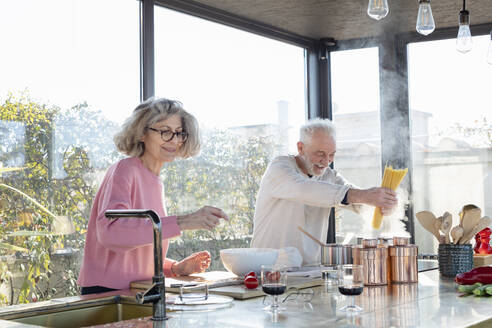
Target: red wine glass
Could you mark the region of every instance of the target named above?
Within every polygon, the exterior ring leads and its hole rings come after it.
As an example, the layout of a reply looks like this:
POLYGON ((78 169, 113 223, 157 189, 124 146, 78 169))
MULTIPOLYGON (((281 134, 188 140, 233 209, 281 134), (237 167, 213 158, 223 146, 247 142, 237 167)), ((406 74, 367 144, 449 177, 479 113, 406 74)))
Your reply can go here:
POLYGON ((340 283, 338 288, 340 293, 347 296, 349 300, 348 304, 339 309, 340 311, 347 312, 359 312, 363 310, 363 309, 355 304, 355 296, 362 294, 363 290, 363 269, 362 265, 343 265, 341 269, 341 277, 340 283))
POLYGON ((263 309, 267 310, 265 311, 278 312, 280 309, 278 300, 278 296, 283 294, 286 290, 287 281, 287 277, 286 272, 284 268, 270 265, 262 265, 261 269, 261 273, 262 289, 266 294, 273 296, 273 300, 272 304, 263 309))

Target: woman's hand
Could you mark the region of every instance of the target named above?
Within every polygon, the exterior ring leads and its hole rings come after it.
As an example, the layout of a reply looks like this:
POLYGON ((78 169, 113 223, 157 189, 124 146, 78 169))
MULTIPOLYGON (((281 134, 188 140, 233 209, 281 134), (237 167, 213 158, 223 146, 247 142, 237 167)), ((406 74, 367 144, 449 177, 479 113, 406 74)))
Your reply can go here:
POLYGON ((181 261, 174 263, 171 268, 172 273, 179 276, 184 276, 196 273, 204 272, 210 265, 211 261, 211 257, 209 251, 202 251, 200 252, 194 253, 187 257, 181 261))
POLYGON ((177 223, 181 230, 192 230, 203 229, 212 230, 219 224, 221 219, 229 220, 229 217, 219 208, 214 207, 210 206, 204 206, 199 210, 195 212, 190 214, 177 217, 177 223))

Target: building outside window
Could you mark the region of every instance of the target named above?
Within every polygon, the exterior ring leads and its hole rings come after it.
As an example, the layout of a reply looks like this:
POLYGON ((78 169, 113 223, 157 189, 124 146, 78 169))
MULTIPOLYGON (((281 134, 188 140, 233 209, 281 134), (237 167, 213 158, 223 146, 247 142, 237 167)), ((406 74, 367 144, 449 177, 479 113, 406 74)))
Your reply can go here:
POLYGON ((215 231, 186 232, 172 242, 168 253, 171 258, 181 258, 195 251, 206 249, 212 253, 212 269, 223 269, 218 251, 223 248, 238 247, 249 247, 256 196, 261 178, 269 162, 276 155, 296 154, 299 127, 305 122, 306 114, 304 90, 304 49, 262 37, 159 7, 155 7, 155 38, 156 94, 180 100, 186 109, 196 116, 202 130, 204 148, 199 156, 191 159, 178 161, 165 165, 162 175, 166 190, 166 199, 169 213, 187 213, 206 205, 221 207, 230 216, 231 221, 223 224, 215 231))
MULTIPOLYGON (((381 185, 381 146, 379 84, 379 52, 377 47, 356 49, 331 52, 332 96, 333 120, 337 129, 337 151, 334 166, 349 182, 361 188, 367 188, 381 185)), ((359 214, 340 208, 336 208, 336 223, 337 239, 342 240, 348 232, 361 237, 371 237, 372 233, 371 223, 374 207, 365 207, 364 211, 359 214)), ((385 221, 382 228, 383 232, 390 229, 389 224, 385 221)))
MULTIPOLYGON (((486 62, 485 57, 490 36, 474 36, 473 41, 473 48, 468 54, 461 54, 456 49, 456 39, 414 43, 408 44, 409 96, 412 123, 413 169, 413 196, 415 213, 428 209, 438 217, 447 211, 453 215, 453 226, 459 224, 459 213, 464 205, 474 204, 482 209, 482 216, 492 212, 492 112, 490 102, 490 76, 492 76, 492 66, 486 62)), ((415 238, 421 253, 437 253, 437 240, 415 220, 415 238)))

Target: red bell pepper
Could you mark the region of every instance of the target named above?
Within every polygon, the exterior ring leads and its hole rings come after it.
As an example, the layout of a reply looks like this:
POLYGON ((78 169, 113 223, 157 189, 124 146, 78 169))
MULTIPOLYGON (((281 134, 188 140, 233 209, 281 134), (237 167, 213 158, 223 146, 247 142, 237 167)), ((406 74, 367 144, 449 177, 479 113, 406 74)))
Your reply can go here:
POLYGON ((471 270, 465 273, 457 274, 455 278, 455 282, 461 285, 471 285, 478 282, 485 284, 492 284, 492 266, 484 266, 482 267, 478 267, 471 270))

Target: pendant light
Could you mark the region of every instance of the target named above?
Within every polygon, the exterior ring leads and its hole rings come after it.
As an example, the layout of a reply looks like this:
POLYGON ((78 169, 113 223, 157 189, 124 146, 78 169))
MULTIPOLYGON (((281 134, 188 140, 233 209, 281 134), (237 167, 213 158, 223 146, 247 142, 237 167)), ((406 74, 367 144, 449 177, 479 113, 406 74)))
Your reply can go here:
POLYGON ((471 34, 470 29, 470 20, 469 11, 466 10, 465 3, 466 0, 463 0, 463 8, 459 14, 459 29, 456 41, 456 48, 459 52, 464 53, 468 52, 472 49, 473 43, 471 34))
POLYGON ((386 17, 389 12, 389 8, 388 5, 387 0, 369 0, 368 5, 367 14, 372 18, 376 20, 380 20, 385 17, 386 17))
POLYGON ((435 27, 435 23, 433 18, 430 4, 430 0, 419 0, 419 7, 417 20, 416 27, 417 32, 423 35, 428 35, 434 31, 435 27))

